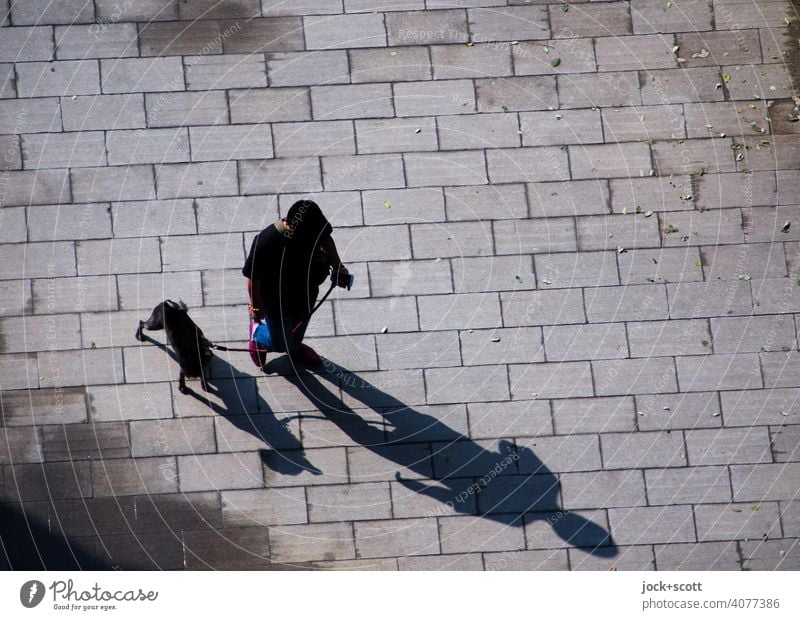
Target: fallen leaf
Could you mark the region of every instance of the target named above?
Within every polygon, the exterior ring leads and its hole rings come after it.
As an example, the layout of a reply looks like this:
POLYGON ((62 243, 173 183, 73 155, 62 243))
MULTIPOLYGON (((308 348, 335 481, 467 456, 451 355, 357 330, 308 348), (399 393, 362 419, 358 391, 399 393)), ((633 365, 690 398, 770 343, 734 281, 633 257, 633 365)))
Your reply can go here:
POLYGON ((695 264, 696 267, 701 267, 702 265, 702 261, 700 260, 696 260, 694 264, 695 264))
POLYGON ((470 41, 466 43, 466 46, 469 47, 473 47, 474 43, 471 41, 470 41))
POLYGON ((384 205, 387 209, 391 208, 391 201, 387 199, 387 200, 384 201, 384 205))
POLYGON ((563 3, 561 6, 562 11, 565 13, 569 11, 570 5, 567 3, 563 3))
POLYGON ((554 68, 558 67, 561 63, 561 59, 559 58, 555 58, 554 60, 550 62, 550 66, 554 68))
POLYGON ((387 333, 388 331, 388 327, 384 326, 381 330, 381 333, 387 333))
POLYGON ((787 233, 790 231, 791 223, 790 221, 786 221, 782 227, 780 232, 787 233))
POLYGON ((653 215, 653 211, 652 210, 648 210, 644 215, 649 218, 650 217, 653 215))
POLYGON ((756 511, 760 510, 760 506, 756 505, 752 505, 751 507, 751 511, 756 511))
POLYGON ((731 77, 729 74, 723 74, 723 81, 726 83, 730 81, 731 77))
POLYGON ((665 233, 669 234, 674 233, 679 231, 679 229, 678 229, 671 224, 668 224, 666 228, 665 229, 665 233))
POLYGON ((521 284, 523 283, 523 279, 518 275, 516 275, 515 278, 517 283, 521 284))
POLYGON ((492 340, 490 341, 494 343, 500 342, 501 339, 498 337, 490 339, 492 340))
POLYGON ((731 508, 732 513, 733 512, 740 513, 743 511, 741 509, 735 508, 731 508))
POLYGON ((713 414, 712 412, 712 417, 718 417, 722 414, 719 412, 714 412, 713 414))
POLYGON ((692 54, 692 58, 705 58, 709 56, 710 54, 708 50, 704 48, 700 51, 700 52, 692 54))
POLYGON ((547 285, 551 285, 552 283, 552 281, 546 278, 543 278, 543 283, 547 285))

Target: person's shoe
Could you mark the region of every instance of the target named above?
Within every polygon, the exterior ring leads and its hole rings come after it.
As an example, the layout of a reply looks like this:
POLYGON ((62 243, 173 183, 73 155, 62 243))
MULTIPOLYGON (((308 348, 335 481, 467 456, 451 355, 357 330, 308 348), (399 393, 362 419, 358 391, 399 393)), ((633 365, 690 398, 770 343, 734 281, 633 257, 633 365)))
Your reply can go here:
POLYGON ((312 348, 305 344, 301 344, 290 353, 293 360, 310 366, 319 366, 322 362, 320 357, 312 348))

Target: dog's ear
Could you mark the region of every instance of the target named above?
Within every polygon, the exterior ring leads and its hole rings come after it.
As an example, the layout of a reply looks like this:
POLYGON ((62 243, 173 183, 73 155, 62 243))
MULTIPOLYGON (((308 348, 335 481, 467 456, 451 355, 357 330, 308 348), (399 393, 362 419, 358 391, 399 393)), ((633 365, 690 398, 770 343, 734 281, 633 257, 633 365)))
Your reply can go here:
POLYGON ((188 312, 188 308, 187 305, 182 301, 184 300, 179 300, 178 304, 177 305, 182 311, 187 312, 188 312))

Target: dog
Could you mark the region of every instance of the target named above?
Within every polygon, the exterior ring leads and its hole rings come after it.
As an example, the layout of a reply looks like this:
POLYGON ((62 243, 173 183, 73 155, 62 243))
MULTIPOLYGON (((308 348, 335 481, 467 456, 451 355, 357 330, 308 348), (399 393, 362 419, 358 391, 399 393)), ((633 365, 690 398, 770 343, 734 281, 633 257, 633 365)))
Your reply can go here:
POLYGON ((153 330, 164 329, 169 343, 175 351, 180 366, 179 383, 179 390, 183 395, 190 392, 185 383, 186 377, 193 378, 200 378, 202 390, 209 392, 207 382, 209 362, 213 356, 210 343, 205 337, 202 331, 189 316, 187 306, 181 301, 177 303, 171 300, 165 300, 154 308, 147 321, 140 321, 135 336, 138 341, 145 341, 142 329, 153 330))

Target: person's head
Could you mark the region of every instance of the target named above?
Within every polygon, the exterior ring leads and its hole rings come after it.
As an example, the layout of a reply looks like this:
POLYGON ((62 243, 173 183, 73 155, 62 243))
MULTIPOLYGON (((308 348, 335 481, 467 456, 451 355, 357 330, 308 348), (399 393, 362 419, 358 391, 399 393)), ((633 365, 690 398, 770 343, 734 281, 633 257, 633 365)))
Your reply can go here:
POLYGON ((310 200, 299 200, 291 206, 284 220, 288 232, 287 236, 303 241, 318 242, 324 233, 324 229, 327 222, 319 206, 314 202, 310 200))

